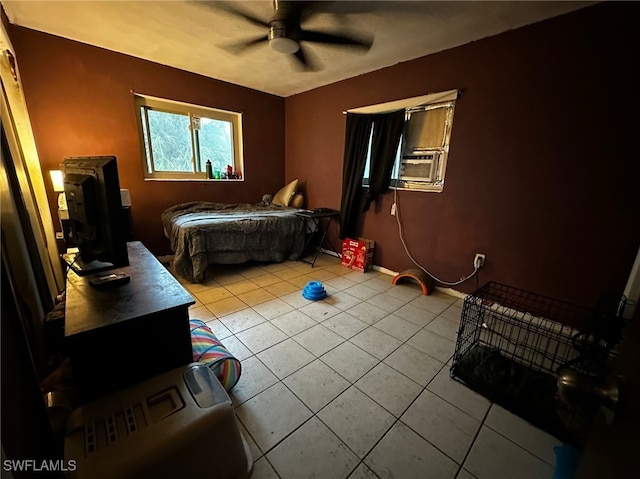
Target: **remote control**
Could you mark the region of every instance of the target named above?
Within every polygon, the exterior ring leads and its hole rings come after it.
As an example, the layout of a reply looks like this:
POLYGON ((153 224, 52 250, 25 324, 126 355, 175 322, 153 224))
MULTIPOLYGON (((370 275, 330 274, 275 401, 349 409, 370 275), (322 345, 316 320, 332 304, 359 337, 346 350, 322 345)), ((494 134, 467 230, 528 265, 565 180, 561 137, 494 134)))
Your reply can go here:
POLYGON ((90 278, 89 281, 90 285, 98 289, 105 289, 125 284, 130 281, 130 276, 125 273, 110 273, 112 274, 103 275, 90 278))

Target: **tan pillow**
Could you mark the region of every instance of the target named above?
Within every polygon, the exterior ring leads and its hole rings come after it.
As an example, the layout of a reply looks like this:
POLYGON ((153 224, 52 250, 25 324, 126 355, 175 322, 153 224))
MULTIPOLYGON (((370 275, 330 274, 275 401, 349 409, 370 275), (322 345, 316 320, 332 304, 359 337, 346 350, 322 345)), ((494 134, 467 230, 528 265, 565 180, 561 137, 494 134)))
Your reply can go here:
POLYGON ((304 198, 302 194, 300 193, 296 193, 293 197, 290 203, 290 206, 294 208, 302 208, 304 204, 304 198))
POLYGON ((298 179, 296 179, 291 182, 279 190, 274 196, 272 202, 273 205, 282 206, 289 206, 290 202, 294 195, 298 184, 298 179))

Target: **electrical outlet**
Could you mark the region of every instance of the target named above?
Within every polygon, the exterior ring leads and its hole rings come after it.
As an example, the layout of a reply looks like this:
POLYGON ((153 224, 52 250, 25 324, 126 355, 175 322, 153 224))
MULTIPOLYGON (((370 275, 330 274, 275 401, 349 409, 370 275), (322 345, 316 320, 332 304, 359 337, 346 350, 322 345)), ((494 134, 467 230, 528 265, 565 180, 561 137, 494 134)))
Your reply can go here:
POLYGON ((56 240, 62 240, 64 239, 64 235, 63 232, 55 232, 55 236, 56 240))
POLYGON ((391 207, 391 213, 389 213, 393 216, 397 215, 396 214, 396 203, 393 203, 391 207))
POLYGON ((483 267, 485 262, 485 255, 483 254, 478 253, 475 255, 474 262, 474 268, 475 268, 479 269, 483 267))

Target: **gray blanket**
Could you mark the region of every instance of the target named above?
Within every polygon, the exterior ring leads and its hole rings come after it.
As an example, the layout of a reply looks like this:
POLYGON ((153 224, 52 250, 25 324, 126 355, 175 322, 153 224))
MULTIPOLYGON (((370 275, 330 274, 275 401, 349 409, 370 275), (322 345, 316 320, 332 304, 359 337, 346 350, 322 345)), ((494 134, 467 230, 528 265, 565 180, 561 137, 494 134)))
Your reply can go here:
POLYGON ((191 202, 177 205, 165 210, 161 216, 164 229, 174 255, 174 269, 179 275, 192 282, 199 283, 203 281, 208 264, 234 264, 249 261, 281 262, 288 259, 295 260, 301 255, 304 245, 304 233, 305 225, 302 219, 294 215, 298 209, 246 204, 231 204, 204 202, 191 202))

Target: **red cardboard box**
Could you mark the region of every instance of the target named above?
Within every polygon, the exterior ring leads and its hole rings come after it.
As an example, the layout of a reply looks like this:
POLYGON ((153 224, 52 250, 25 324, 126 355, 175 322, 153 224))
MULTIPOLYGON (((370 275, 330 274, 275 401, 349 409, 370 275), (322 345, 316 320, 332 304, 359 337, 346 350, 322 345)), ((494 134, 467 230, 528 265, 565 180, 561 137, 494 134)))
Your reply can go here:
POLYGON ((342 246, 341 263, 344 266, 363 273, 372 269, 373 252, 375 245, 374 241, 363 238, 359 238, 356 240, 347 238, 343 240, 342 246))

